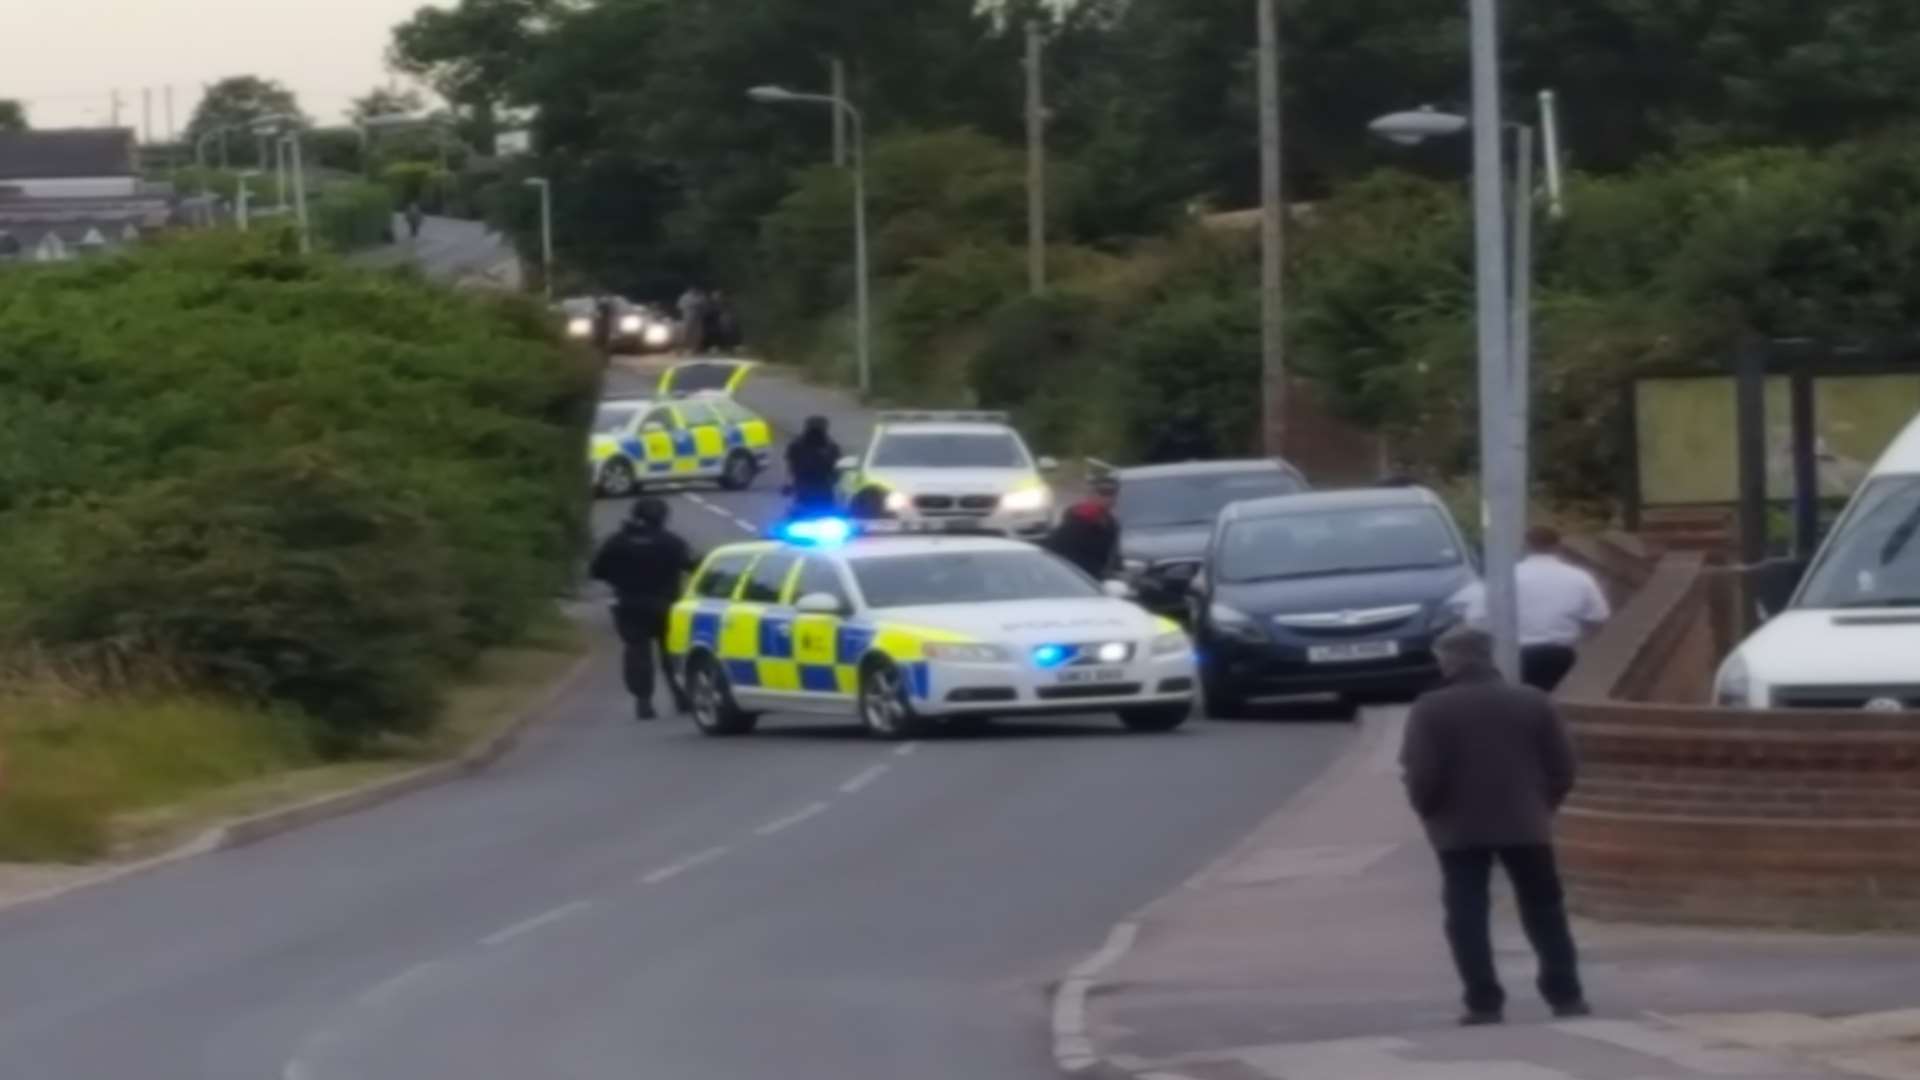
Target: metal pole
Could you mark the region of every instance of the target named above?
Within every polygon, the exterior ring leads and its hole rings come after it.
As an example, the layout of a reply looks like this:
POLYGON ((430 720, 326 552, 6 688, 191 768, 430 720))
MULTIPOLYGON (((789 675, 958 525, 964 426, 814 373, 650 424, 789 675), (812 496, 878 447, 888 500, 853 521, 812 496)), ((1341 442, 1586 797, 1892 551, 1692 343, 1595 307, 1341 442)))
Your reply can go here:
POLYGON ((855 216, 856 338, 859 389, 863 397, 871 392, 870 286, 869 281, 864 133, 864 124, 860 112, 846 99, 837 99, 837 106, 845 110, 852 125, 855 216))
POLYGON ((175 123, 176 114, 174 108, 174 87, 170 84, 164 88, 164 111, 168 143, 177 146, 178 138, 178 130, 175 123))
MULTIPOLYGON (((837 107, 832 110, 833 163, 836 168, 845 168, 847 164, 847 135, 845 114, 837 107)), ((844 61, 837 56, 830 59, 831 96, 839 101, 847 100, 846 72, 844 61)))
POLYGON ((1509 511, 1515 514, 1515 536, 1524 535, 1530 491, 1530 384, 1533 268, 1534 180, 1534 129, 1526 124, 1515 126, 1515 152, 1513 204, 1513 250, 1509 336, 1509 369, 1511 464, 1517 499, 1509 511))
POLYGON ((278 139, 273 142, 278 206, 283 213, 287 208, 288 182, 286 164, 286 142, 278 139))
POLYGON ((1284 322, 1284 203, 1282 173, 1280 78, 1281 49, 1275 0, 1256 0, 1258 29, 1258 85, 1260 100, 1259 130, 1261 158, 1262 228, 1262 361, 1263 443, 1268 455, 1284 456, 1288 448, 1288 382, 1285 359, 1284 322))
POLYGON ((1565 216, 1563 165, 1560 146, 1557 98, 1553 90, 1544 90, 1539 93, 1539 106, 1543 139, 1543 151, 1550 216, 1555 222, 1560 220, 1565 216))
POLYGON ((1517 520, 1508 436, 1510 378, 1506 232, 1499 59, 1496 0, 1469 0, 1472 61, 1475 226, 1476 244, 1480 444, 1486 591, 1489 626, 1494 640, 1497 665, 1507 678, 1517 680, 1519 668, 1515 571, 1520 551, 1513 525, 1517 520))
POLYGON ((553 294, 553 237, 551 184, 549 180, 542 179, 539 184, 541 195, 543 282, 545 296, 550 300, 553 294))
POLYGON ((148 87, 142 87, 142 116, 141 139, 142 145, 151 145, 153 141, 153 102, 152 89, 148 87))
POLYGON ((312 248, 301 145, 299 135, 295 133, 286 137, 290 152, 296 203, 296 209, 301 255, 310 254, 312 248))
POLYGON ((237 198, 237 225, 240 232, 249 232, 249 204, 250 196, 249 177, 241 176, 238 181, 237 198))
POLYGON ((1026 31, 1026 112, 1028 147, 1028 185, 1029 205, 1028 252, 1030 292, 1037 296, 1046 289, 1046 157, 1045 134, 1046 121, 1043 76, 1044 39, 1040 20, 1028 20, 1026 31))
POLYGON ((1799 558, 1810 558, 1818 541, 1821 496, 1817 454, 1818 450, 1817 420, 1814 380, 1803 360, 1794 366, 1790 379, 1790 439, 1794 484, 1793 518, 1794 522, 1794 555, 1799 558))

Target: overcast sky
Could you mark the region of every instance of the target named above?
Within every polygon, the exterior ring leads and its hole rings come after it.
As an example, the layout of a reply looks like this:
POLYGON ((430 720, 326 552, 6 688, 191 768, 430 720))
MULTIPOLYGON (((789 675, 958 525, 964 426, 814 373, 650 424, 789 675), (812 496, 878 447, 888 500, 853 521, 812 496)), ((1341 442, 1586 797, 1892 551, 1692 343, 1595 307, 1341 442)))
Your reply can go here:
POLYGON ((255 74, 284 82, 298 94, 303 109, 325 123, 338 119, 349 99, 389 79, 383 58, 391 27, 406 18, 426 0, 0 0, 0 98, 23 98, 35 127, 100 125, 108 122, 111 91, 121 90, 121 124, 138 128, 142 119, 142 87, 152 87, 154 137, 165 137, 164 86, 174 85, 175 125, 184 127, 204 84, 234 74, 255 74))

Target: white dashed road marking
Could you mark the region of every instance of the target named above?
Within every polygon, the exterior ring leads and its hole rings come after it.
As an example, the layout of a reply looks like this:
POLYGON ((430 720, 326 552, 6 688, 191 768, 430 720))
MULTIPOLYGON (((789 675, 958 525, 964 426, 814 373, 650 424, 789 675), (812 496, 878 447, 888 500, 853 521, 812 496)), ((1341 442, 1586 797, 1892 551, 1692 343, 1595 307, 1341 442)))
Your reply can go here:
POLYGON ((854 794, 878 779, 888 771, 890 766, 883 764, 877 764, 867 768, 841 785, 839 789, 843 794, 854 794))
POLYGON ((771 836, 801 823, 826 811, 830 807, 824 802, 814 802, 796 812, 763 825, 755 830, 756 835, 771 836))
POLYGON ((893 750, 895 756, 903 757, 910 756, 917 751, 919 743, 906 743, 893 750))
POLYGON ((584 912, 592 906, 589 901, 580 900, 567 903, 508 927, 481 940, 482 944, 490 947, 499 945, 545 926, 584 912))
POLYGON ((749 520, 733 513, 712 501, 698 494, 688 493, 684 496, 694 504, 718 516, 726 519, 736 526, 747 532, 756 534, 760 531, 758 526, 749 520))
POLYGON ((730 849, 724 846, 717 846, 697 853, 652 871, 641 877, 641 882, 648 885, 659 884, 706 863, 714 861, 726 855, 730 849))

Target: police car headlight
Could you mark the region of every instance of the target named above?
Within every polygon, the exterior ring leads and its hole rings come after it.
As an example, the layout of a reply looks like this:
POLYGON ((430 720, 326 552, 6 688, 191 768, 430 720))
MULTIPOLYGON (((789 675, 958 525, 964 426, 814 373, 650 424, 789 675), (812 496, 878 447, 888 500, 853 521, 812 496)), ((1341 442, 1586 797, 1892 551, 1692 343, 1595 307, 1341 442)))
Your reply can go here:
POLYGON ((1156 637, 1151 643, 1151 654, 1156 657, 1165 657, 1183 654, 1191 651, 1191 644, 1186 634, 1179 632, 1169 632, 1156 637))
POLYGON ((1049 507, 1052 500, 1050 490, 1044 486, 1035 486, 1015 491, 1003 496, 1000 502, 1000 508, 1005 511, 1021 513, 1042 511, 1049 507))
POLYGON ((665 346, 671 342, 672 334, 671 327, 662 322, 655 322, 648 325, 645 330, 645 342, 651 346, 665 346))
POLYGON ((898 491, 891 491, 886 495, 885 506, 889 512, 899 513, 909 509, 911 505, 911 499, 906 493, 898 491))
POLYGON ((1726 661, 1715 680, 1714 699, 1715 704, 1722 707, 1753 707, 1752 681, 1748 666, 1742 657, 1736 654, 1726 661))
POLYGON ((591 336, 592 326, 590 320, 578 317, 569 320, 566 327, 566 331, 569 337, 581 338, 591 336))
POLYGON ((957 663, 992 664, 1011 662, 1011 654, 1000 645, 969 643, 965 644, 949 643, 931 643, 924 647, 925 654, 929 660, 957 663))
POLYGON ((635 315, 627 315, 620 318, 620 328, 623 333, 635 334, 641 332, 644 322, 641 316, 635 315))

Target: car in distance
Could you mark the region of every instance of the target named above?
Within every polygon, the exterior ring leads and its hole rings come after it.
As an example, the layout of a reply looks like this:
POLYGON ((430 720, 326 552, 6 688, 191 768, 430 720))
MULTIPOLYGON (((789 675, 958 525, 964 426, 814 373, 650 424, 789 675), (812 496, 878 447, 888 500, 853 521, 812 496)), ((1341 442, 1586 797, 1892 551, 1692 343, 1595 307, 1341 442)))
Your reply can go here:
POLYGON ((1044 535, 1054 523, 1054 494, 1043 475, 1058 466, 1052 458, 1034 456, 1005 413, 986 411, 892 411, 880 413, 864 453, 840 460, 842 502, 870 484, 887 490, 887 510, 900 520, 960 523, 1026 539, 1044 535))
POLYGON ((1788 604, 1731 653, 1717 673, 1714 695, 1718 705, 1747 708, 1804 708, 1893 712, 1920 709, 1920 419, 1916 417, 1881 456, 1818 551, 1788 604))
POLYGON ((1185 462, 1106 470, 1120 483, 1115 513, 1121 524, 1121 550, 1124 579, 1135 588, 1140 603, 1157 613, 1184 618, 1188 611, 1188 587, 1203 565, 1218 513, 1234 502, 1297 493, 1309 489, 1304 476, 1290 464, 1273 458, 1185 462))
POLYGON ((1407 487, 1295 494, 1236 503, 1221 512, 1209 543, 1206 566, 1193 583, 1191 613, 1211 713, 1229 716, 1255 698, 1332 693, 1350 705, 1370 700, 1410 697, 1432 686, 1439 677, 1432 642, 1461 618, 1456 599, 1477 577, 1466 543, 1440 498, 1424 488, 1407 487))
POLYGON ((1130 730, 1169 731, 1183 724, 1191 712, 1197 684, 1191 641, 1177 625, 1118 598, 1057 557, 1026 543, 995 536, 907 536, 853 537, 844 543, 747 542, 719 548, 706 559, 670 616, 668 656, 684 678, 696 725, 709 735, 745 734, 770 712, 855 716, 871 735, 892 739, 915 737, 941 725, 993 717, 1113 711, 1130 730))

